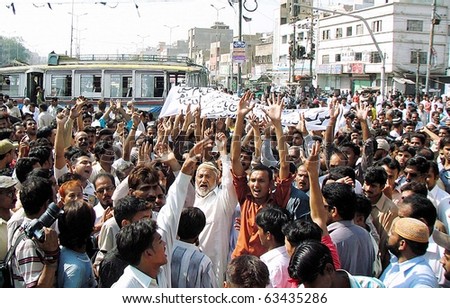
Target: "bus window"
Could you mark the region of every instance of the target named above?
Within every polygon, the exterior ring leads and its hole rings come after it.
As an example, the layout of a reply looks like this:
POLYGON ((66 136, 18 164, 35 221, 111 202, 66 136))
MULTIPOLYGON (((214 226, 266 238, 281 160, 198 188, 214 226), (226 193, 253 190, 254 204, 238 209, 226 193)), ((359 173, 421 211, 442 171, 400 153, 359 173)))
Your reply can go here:
POLYGON ((115 74, 111 75, 110 93, 110 97, 131 97, 132 95, 132 77, 130 76, 118 75, 113 75, 115 74))
POLYGON ((72 96, 71 90, 72 88, 72 79, 71 75, 52 75, 51 80, 51 96, 54 97, 56 96, 61 97, 67 96, 68 97, 72 96))
POLYGON ((20 96, 19 90, 20 80, 19 75, 3 75, 1 76, 0 77, 0 92, 11 97, 16 97, 20 96))
POLYGON ((154 80, 153 75, 145 74, 144 73, 141 77, 141 97, 153 97, 154 80))
POLYGON ((99 97, 99 95, 95 93, 101 93, 101 75, 81 75, 80 87, 80 91, 81 95, 88 97, 99 97))
POLYGON ((164 77, 155 77, 155 82, 154 97, 163 97, 164 91, 164 77))

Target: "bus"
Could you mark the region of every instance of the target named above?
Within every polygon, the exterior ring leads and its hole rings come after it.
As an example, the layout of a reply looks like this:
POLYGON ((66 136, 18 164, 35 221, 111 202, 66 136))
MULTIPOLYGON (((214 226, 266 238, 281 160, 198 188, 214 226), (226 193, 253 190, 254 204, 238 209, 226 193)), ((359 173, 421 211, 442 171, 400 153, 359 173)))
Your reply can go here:
POLYGON ((76 97, 83 96, 92 101, 102 100, 106 101, 119 99, 133 102, 142 109, 146 107, 161 106, 171 87, 177 85, 192 87, 201 87, 208 86, 208 73, 205 67, 195 64, 188 57, 174 56, 144 55, 121 54, 117 55, 83 55, 76 58, 50 53, 46 64, 38 65, 30 65, 18 62, 11 66, 0 68, 0 92, 21 103, 26 96, 31 102, 48 101, 55 96, 62 105, 69 104, 76 97))

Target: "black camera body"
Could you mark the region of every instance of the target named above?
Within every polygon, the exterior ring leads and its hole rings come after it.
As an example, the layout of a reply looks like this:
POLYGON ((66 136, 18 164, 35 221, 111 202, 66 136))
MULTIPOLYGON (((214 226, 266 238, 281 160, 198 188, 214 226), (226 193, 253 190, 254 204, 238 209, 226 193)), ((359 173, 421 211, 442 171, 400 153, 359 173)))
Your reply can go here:
POLYGON ((43 228, 46 227, 50 227, 64 211, 57 206, 53 201, 48 207, 46 211, 38 218, 34 219, 25 226, 24 231, 27 237, 31 239, 34 238, 41 242, 44 242, 45 236, 43 228))

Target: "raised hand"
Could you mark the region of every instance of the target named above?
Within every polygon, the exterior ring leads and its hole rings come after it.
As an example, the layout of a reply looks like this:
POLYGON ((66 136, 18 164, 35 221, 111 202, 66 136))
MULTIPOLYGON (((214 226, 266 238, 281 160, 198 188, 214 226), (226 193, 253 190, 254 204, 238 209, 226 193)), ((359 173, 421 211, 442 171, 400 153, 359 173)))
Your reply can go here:
POLYGON ((158 157, 159 160, 163 162, 167 162, 173 159, 176 159, 174 154, 172 150, 167 143, 158 142, 155 146, 154 152, 156 157, 158 157))
POLYGON ((139 149, 138 156, 138 165, 149 163, 151 161, 150 156, 151 151, 152 153, 152 143, 146 141, 145 140, 139 149))
POLYGON ((216 134, 216 144, 218 148, 219 152, 226 150, 227 139, 226 135, 222 132, 220 132, 216 134))
POLYGON ((336 100, 332 100, 330 103, 329 107, 330 117, 331 120, 336 120, 339 115, 340 111, 339 104, 336 100))
POLYGON ((247 90, 241 98, 238 104, 238 111, 237 109, 238 115, 244 116, 251 111, 254 107, 254 103, 251 103, 250 101, 252 96, 252 92, 247 90))
POLYGON ((368 114, 370 110, 370 107, 368 106, 364 106, 363 103, 359 102, 361 103, 356 104, 356 116, 359 121, 362 122, 367 120, 368 114))
POLYGON ((202 154, 205 147, 212 147, 212 140, 208 138, 206 138, 196 143, 189 153, 189 157, 197 157, 201 155, 202 154))
POLYGON ((306 168, 308 173, 312 176, 317 176, 318 178, 319 172, 319 166, 320 162, 319 160, 320 146, 320 142, 316 140, 311 149, 310 155, 304 164, 306 168))
POLYGON ((265 114, 273 121, 271 122, 281 122, 281 116, 283 108, 283 103, 279 94, 277 98, 277 100, 273 99, 271 103, 270 101, 268 109, 262 109, 265 114))
POLYGON ((140 114, 138 112, 134 112, 132 115, 132 124, 134 127, 138 127, 139 124, 141 120, 140 118, 140 114))

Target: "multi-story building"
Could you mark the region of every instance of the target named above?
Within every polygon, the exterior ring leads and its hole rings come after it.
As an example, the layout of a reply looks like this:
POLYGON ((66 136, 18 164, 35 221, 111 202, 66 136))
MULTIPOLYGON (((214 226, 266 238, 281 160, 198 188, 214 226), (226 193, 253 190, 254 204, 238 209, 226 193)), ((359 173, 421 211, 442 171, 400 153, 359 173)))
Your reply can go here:
MULTIPOLYGON (((393 89, 394 85, 403 78, 415 81, 418 70, 419 82, 424 86, 427 68, 427 57, 430 44, 430 36, 432 9, 432 0, 403 0, 385 1, 375 0, 372 6, 366 6, 357 10, 323 14, 319 20, 317 33, 318 37, 316 74, 318 85, 322 88, 348 90, 354 91, 367 87, 381 87, 383 74, 385 83, 385 93, 393 89), (384 61, 385 74, 382 73, 384 61)), ((440 5, 436 6, 436 16, 440 21, 435 20, 432 50, 432 62, 429 70, 430 78, 430 89, 439 88, 441 84, 450 82, 445 72, 448 69, 450 30, 447 20, 450 12, 450 3, 439 1, 440 5)))

